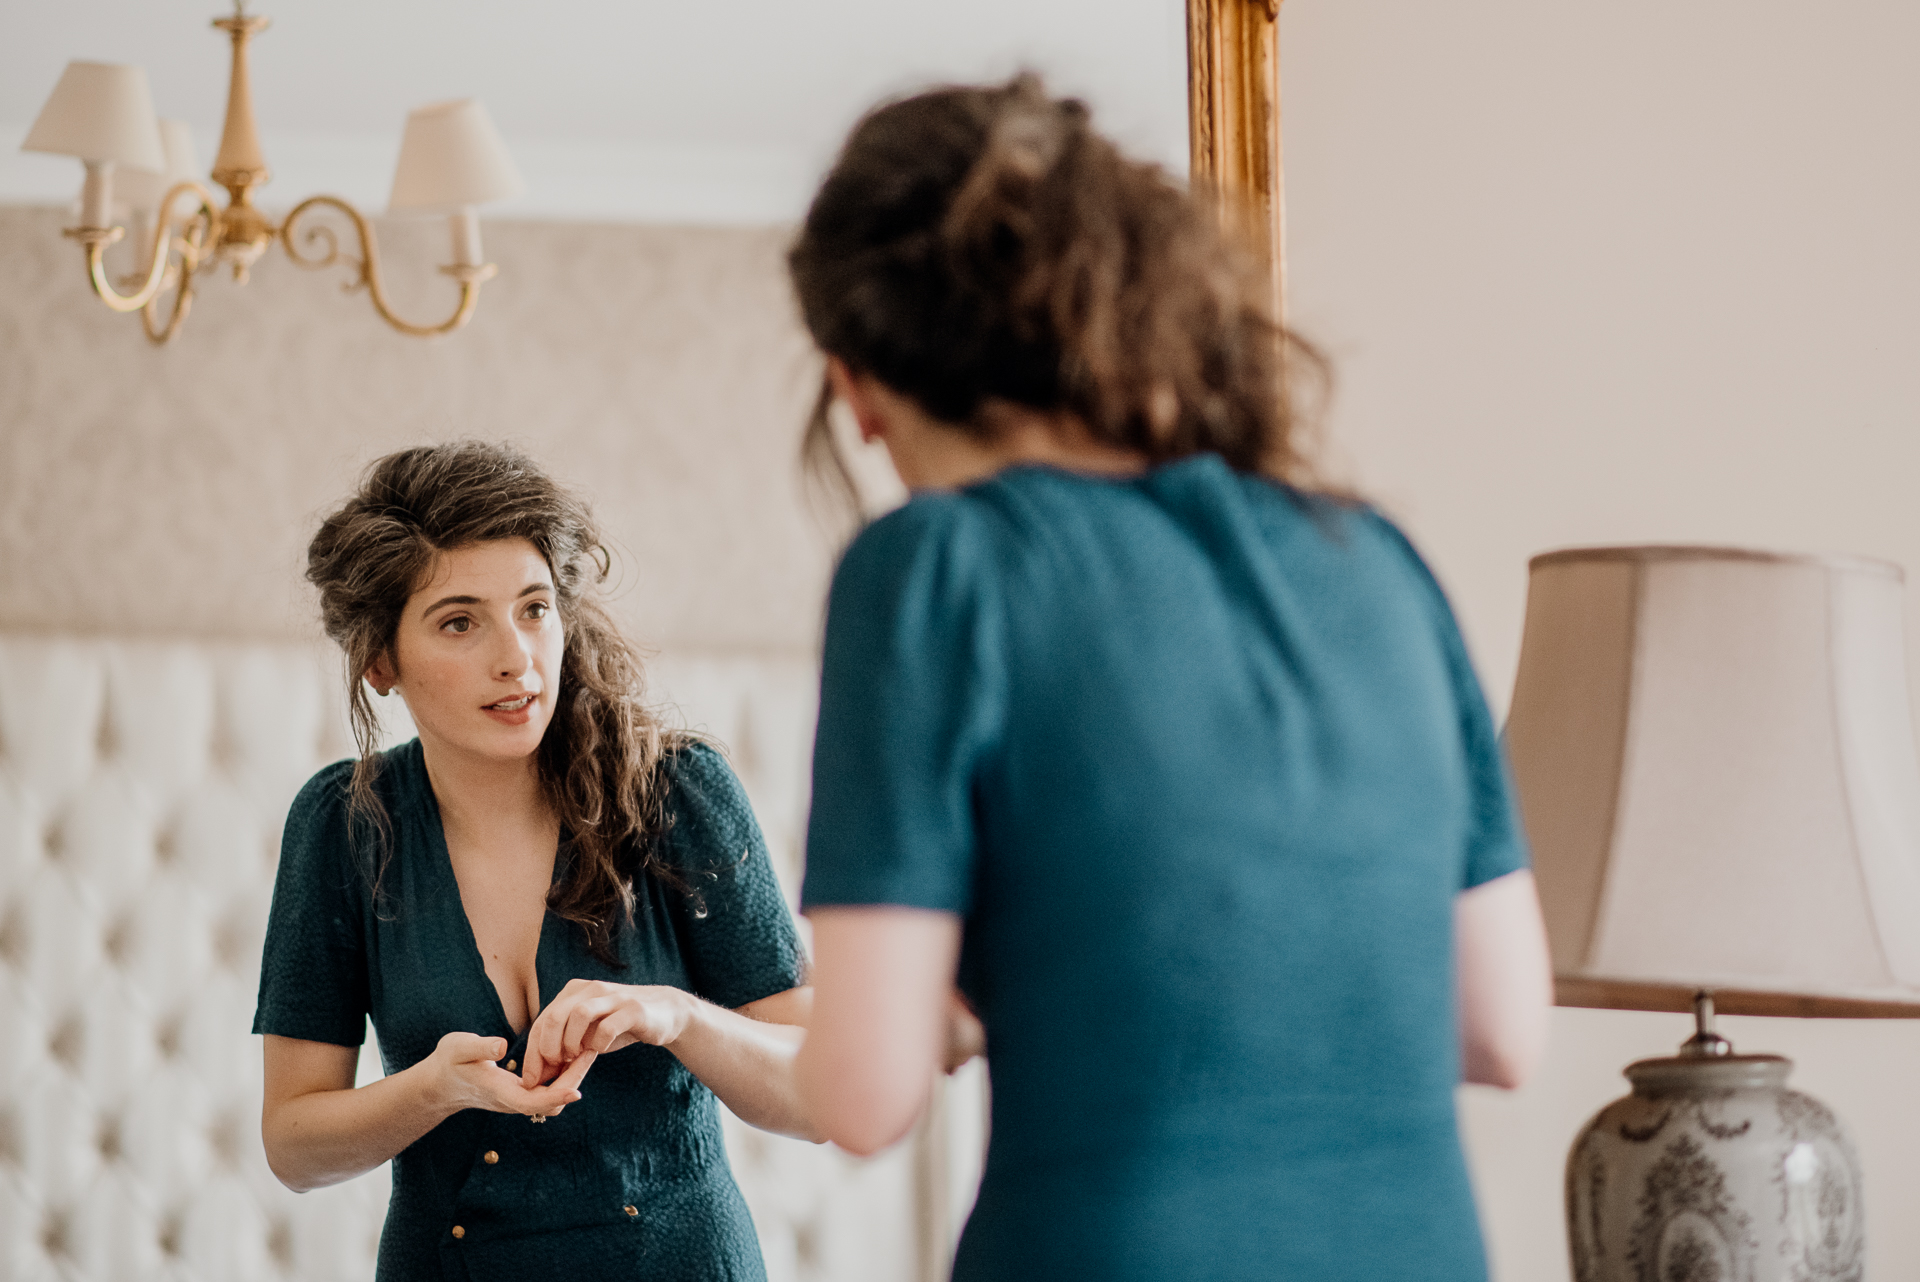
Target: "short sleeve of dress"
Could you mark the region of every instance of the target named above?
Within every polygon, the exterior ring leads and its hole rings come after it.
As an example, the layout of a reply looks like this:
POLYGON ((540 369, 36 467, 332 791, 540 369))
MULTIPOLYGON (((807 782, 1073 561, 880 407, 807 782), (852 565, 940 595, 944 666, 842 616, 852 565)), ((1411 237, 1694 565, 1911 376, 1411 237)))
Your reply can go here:
POLYGON ((1412 565, 1430 598, 1435 630, 1445 658, 1458 715, 1469 778, 1472 808, 1471 829, 1464 849, 1460 889, 1469 889, 1529 866, 1528 850, 1504 751, 1451 606, 1432 571, 1403 533, 1383 517, 1376 518, 1412 565))
POLYGON ((669 802, 674 820, 665 842, 671 873, 684 881, 689 894, 671 896, 680 907, 677 926, 694 994, 723 1007, 735 1008, 806 983, 806 963, 794 922, 778 883, 763 836, 741 784, 718 751, 695 742, 678 749, 667 762, 671 775, 669 802))
POLYGON ((306 784, 291 806, 285 826, 264 947, 253 1032, 355 1047, 363 1043, 370 1004, 363 915, 368 889, 348 847, 347 790, 353 763, 344 761, 320 771, 306 784))
POLYGON ((895 905, 965 914, 971 906, 975 853, 974 780, 1001 733, 1006 682, 1000 649, 999 580, 985 514, 965 495, 926 494, 869 526, 848 549, 834 576, 827 617, 802 906, 895 905))

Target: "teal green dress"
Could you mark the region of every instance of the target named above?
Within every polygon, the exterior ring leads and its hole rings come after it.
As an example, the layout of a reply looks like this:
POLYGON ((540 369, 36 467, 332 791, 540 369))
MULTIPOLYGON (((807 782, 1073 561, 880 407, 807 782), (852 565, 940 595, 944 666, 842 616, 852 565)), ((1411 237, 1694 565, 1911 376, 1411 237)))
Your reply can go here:
MULTIPOLYGON (((377 1282, 518 1282, 560 1276, 571 1282, 763 1282, 764 1268, 751 1219, 729 1171, 714 1096, 665 1049, 638 1044, 597 1059, 582 1086, 583 1098, 541 1125, 522 1116, 467 1109, 445 1120, 394 1158, 392 1194, 378 1255, 377 1282)), ((268 927, 254 1032, 357 1047, 370 1014, 388 1074, 425 1059, 450 1030, 506 1038, 515 1064, 524 1059, 525 1037, 514 1035, 477 950, 451 865, 418 740, 384 754, 377 785, 392 820, 393 852, 375 902, 366 851, 348 842, 346 790, 352 763, 330 765, 306 785, 289 812, 268 927)), ((802 984, 803 954, 756 822, 738 782, 717 752, 694 744, 662 762, 671 779, 665 854, 687 883, 679 889, 648 873, 636 878, 635 918, 617 934, 618 966, 608 966, 588 954, 580 928, 548 912, 537 948, 537 974, 543 1003, 575 977, 680 987, 723 1007, 736 1007, 802 984)))
POLYGON ((955 1278, 1106 1282, 1485 1282, 1485 1260, 1454 1113, 1459 1072, 1451 925, 1458 892, 1525 866, 1525 854, 1494 729, 1443 593, 1403 536, 1374 510, 1306 496, 1200 455, 1121 482, 1023 466, 956 493, 924 493, 863 531, 841 560, 830 595, 803 905, 904 905, 959 915, 964 925, 959 980, 987 1027, 993 1110, 985 1178, 958 1252, 955 1278))

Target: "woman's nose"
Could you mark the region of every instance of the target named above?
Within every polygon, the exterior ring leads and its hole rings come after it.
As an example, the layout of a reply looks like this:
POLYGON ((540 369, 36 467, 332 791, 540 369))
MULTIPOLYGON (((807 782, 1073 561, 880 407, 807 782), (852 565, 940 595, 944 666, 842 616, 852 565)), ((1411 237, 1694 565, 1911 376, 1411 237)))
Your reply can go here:
POLYGON ((497 674, 503 678, 516 678, 528 671, 532 662, 532 643, 530 638, 520 634, 518 628, 507 631, 505 641, 497 658, 497 674))

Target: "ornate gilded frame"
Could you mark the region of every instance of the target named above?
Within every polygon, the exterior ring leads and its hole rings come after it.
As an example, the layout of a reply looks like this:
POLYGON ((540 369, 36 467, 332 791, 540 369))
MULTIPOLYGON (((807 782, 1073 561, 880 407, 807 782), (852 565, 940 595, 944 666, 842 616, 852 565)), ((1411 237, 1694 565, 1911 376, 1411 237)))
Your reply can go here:
POLYGON ((1221 198, 1222 218, 1235 225, 1255 254, 1270 265, 1275 315, 1284 317, 1285 226, 1279 85, 1278 22, 1281 0, 1187 0, 1191 177, 1196 186, 1211 187, 1221 198))

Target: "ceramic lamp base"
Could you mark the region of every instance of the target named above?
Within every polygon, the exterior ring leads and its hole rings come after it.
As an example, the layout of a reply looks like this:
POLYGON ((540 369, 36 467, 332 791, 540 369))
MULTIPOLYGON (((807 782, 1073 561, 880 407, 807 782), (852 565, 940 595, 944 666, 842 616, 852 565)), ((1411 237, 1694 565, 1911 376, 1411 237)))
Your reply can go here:
POLYGON ((1785 1085, 1792 1063, 1776 1055, 1723 1055, 1642 1060, 1625 1069, 1633 1092, 1601 1109, 1574 1141, 1567 1167, 1565 1194, 1575 1282, 1862 1282, 1865 1258, 1861 1171, 1853 1144, 1834 1114, 1818 1101, 1785 1085))

